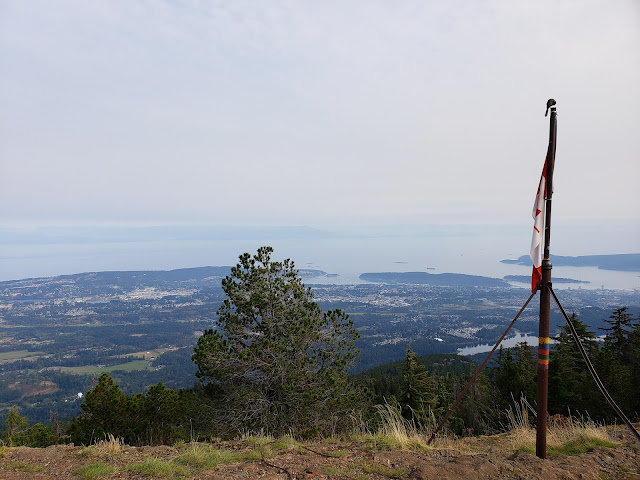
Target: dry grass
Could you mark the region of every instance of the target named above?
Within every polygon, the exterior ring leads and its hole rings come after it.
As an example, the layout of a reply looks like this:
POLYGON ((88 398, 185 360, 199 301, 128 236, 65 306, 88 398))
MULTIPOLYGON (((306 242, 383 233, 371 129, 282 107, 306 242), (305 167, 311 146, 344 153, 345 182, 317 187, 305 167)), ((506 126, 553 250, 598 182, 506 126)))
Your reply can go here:
POLYGON ((302 450, 301 444, 291 436, 286 435, 276 439, 270 436, 243 435, 239 441, 247 448, 233 449, 215 448, 212 444, 194 442, 190 443, 175 460, 176 462, 193 467, 200 470, 214 469, 217 465, 250 461, 256 461, 268 458, 273 458, 277 452, 284 451, 289 452, 302 450))
POLYGON ((128 465, 124 468, 128 471, 135 472, 145 476, 159 477, 164 478, 169 477, 173 478, 178 477, 190 477, 191 473, 187 468, 173 462, 163 460, 153 457, 149 457, 141 462, 128 465))
MULTIPOLYGON (((617 446, 606 429, 591 422, 575 421, 570 426, 564 427, 549 426, 547 430, 547 449, 548 455, 571 455, 580 454, 598 446, 613 447, 617 446)), ((524 451, 535 454, 536 438, 536 429, 531 427, 513 429, 509 433, 509 437, 513 451, 524 451)))
POLYGON ((277 439, 273 444, 273 448, 278 451, 286 451, 288 452, 293 451, 297 451, 301 450, 301 444, 294 438, 290 435, 285 435, 277 439))
MULTIPOLYGON (((387 404, 378 406, 381 426, 377 432, 366 432, 355 434, 350 437, 353 442, 361 444, 366 448, 376 450, 409 450, 413 451, 440 450, 464 452, 471 453, 482 450, 482 444, 470 439, 442 436, 437 437, 432 445, 426 445, 431 433, 430 429, 420 430, 415 423, 404 419, 396 406, 387 404)), ((617 446, 606 429, 588 419, 567 418, 563 417, 558 422, 551 422, 547 430, 547 446, 549 455, 571 455, 583 453, 597 446, 613 447, 617 446)), ((536 410, 523 398, 518 402, 514 402, 514 406, 507 411, 509 421, 508 432, 502 435, 507 439, 512 451, 523 451, 535 453, 536 437, 535 420, 536 410)))
POLYGON ((260 445, 265 445, 274 442, 274 438, 270 435, 265 434, 261 432, 257 434, 244 433, 240 438, 240 440, 247 444, 251 446, 260 445))
POLYGON ((179 464, 191 466, 199 470, 206 470, 214 468, 218 465, 239 462, 245 460, 246 455, 240 452, 215 448, 211 445, 203 443, 199 443, 193 442, 174 460, 179 464))
POLYGON ((94 445, 89 446, 82 450, 81 454, 85 456, 112 456, 121 454, 124 449, 124 443, 123 439, 115 437, 110 433, 105 439, 97 441, 94 445))
MULTIPOLYGON (((562 417, 562 421, 549 423, 547 430, 547 455, 573 455, 583 453, 597 446, 613 447, 617 446, 606 429, 587 418, 562 417)), ((520 402, 514 402, 514 408, 510 408, 507 413, 510 421, 510 429, 508 437, 514 451, 524 451, 535 454, 536 449, 536 430, 531 421, 531 413, 535 418, 535 409, 522 397, 520 402)))
POLYGON ((74 473, 75 473, 85 480, 93 480, 98 478, 104 475, 110 475, 115 473, 119 470, 115 467, 102 462, 95 463, 81 466, 74 469, 74 473))
POLYGON ((381 426, 377 432, 357 435, 363 443, 371 448, 377 449, 420 450, 428 450, 427 441, 431 433, 430 431, 420 431, 415 423, 406 419, 402 416, 398 407, 393 405, 386 404, 377 406, 378 414, 380 416, 381 426))

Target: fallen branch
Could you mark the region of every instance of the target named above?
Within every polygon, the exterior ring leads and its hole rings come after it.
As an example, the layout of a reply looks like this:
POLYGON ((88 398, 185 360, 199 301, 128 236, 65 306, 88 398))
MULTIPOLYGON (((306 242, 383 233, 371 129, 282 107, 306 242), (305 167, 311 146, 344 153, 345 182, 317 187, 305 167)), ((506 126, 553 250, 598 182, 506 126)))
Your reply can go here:
POLYGON ((310 452, 321 456, 327 458, 337 458, 331 455, 325 454, 321 452, 319 452, 305 446, 301 445, 302 448, 310 452))
POLYGON ((283 467, 278 466, 270 463, 266 461, 264 456, 263 445, 260 445, 260 450, 262 462, 263 463, 268 466, 275 469, 279 470, 287 474, 289 480, 293 480, 293 476, 292 475, 288 470, 283 467))

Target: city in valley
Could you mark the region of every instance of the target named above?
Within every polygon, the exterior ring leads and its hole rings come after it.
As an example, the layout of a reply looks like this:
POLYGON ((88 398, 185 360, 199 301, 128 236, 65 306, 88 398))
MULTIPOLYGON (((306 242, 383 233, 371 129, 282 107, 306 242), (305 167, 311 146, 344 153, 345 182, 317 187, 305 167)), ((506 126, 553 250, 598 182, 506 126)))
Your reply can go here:
MULTIPOLYGON (((77 415, 83 394, 90 390, 100 373, 109 372, 127 393, 143 392, 151 385, 161 381, 170 388, 190 388, 197 382, 191 356, 198 337, 206 330, 215 326, 216 312, 224 298, 220 281, 229 273, 229 267, 204 267, 169 271, 104 272, 0 282, 0 404, 4 412, 15 403, 32 420, 47 421, 53 411, 62 419, 77 415)), ((408 345, 418 354, 437 353, 455 353, 461 348, 481 344, 493 345, 528 297, 528 289, 501 286, 364 283, 356 285, 314 284, 314 279, 325 273, 304 269, 300 273, 322 309, 341 308, 349 314, 360 335, 357 344, 361 354, 354 373, 403 358, 408 345)), ((575 313, 599 335, 599 329, 615 308, 627 305, 632 312, 640 310, 640 300, 636 291, 610 290, 590 290, 577 288, 558 291, 566 311, 575 313)), ((511 333, 537 335, 538 308, 535 298, 517 322, 511 333)), ((552 333, 563 320, 552 307, 552 333)))

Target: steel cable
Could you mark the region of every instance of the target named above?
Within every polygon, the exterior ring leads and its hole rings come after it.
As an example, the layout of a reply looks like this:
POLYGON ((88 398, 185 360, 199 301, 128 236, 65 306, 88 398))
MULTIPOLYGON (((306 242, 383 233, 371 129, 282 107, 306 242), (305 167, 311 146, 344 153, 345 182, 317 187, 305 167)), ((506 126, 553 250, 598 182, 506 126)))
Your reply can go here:
POLYGON ((588 369, 598 388, 609 404, 620 418, 628 427, 637 439, 640 441, 640 434, 618 406, 608 392, 596 372, 580 340, 574 327, 562 306, 551 286, 548 287, 567 324, 575 342, 588 369))
POLYGON ((459 395, 454 403, 446 414, 428 440, 426 445, 429 445, 443 426, 469 389, 473 384, 497 348, 513 326, 521 314, 527 306, 538 290, 534 290, 510 324, 482 363, 478 368, 463 390, 459 395))

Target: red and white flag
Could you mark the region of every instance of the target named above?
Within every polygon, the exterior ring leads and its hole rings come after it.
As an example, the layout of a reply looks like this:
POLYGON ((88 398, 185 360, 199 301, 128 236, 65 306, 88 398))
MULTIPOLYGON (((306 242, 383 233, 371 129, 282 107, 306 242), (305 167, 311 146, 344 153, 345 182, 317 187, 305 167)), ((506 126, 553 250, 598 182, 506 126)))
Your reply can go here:
POLYGON ((532 280, 532 292, 535 291, 542 277, 543 237, 544 233, 546 209, 545 207, 546 187, 546 170, 547 160, 544 165, 533 208, 532 215, 534 219, 533 233, 530 252, 530 257, 533 263, 532 280))

